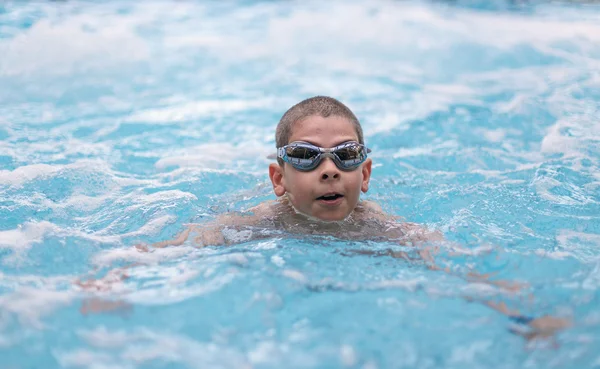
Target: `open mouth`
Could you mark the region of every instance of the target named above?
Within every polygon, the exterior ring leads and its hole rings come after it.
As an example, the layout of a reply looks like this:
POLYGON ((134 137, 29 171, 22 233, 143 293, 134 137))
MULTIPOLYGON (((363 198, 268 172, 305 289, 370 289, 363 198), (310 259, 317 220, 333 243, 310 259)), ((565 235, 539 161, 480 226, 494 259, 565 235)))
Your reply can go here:
POLYGON ((335 193, 330 193, 332 194, 326 194, 317 198, 317 200, 332 201, 334 201, 338 199, 339 198, 343 197, 343 195, 335 193))

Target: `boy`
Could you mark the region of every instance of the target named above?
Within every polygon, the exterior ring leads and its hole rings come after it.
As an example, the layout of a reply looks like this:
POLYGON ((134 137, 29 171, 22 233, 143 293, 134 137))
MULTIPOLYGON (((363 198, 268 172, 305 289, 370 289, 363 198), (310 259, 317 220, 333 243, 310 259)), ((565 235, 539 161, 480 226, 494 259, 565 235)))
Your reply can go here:
MULTIPOLYGON (((277 162, 269 165, 269 175, 277 200, 263 203, 242 214, 226 214, 207 224, 191 225, 174 240, 155 243, 153 247, 177 246, 189 239, 198 246, 221 245, 267 237, 278 231, 304 235, 311 234, 330 235, 341 239, 364 240, 392 240, 404 245, 422 245, 426 243, 443 240, 442 235, 413 223, 398 222, 398 218, 385 214, 379 206, 371 202, 359 201, 360 193, 368 191, 373 161, 367 156, 370 151, 365 145, 361 126, 355 115, 344 104, 330 97, 317 96, 305 100, 291 107, 282 117, 276 129, 277 162)), ((529 339, 552 336, 554 332, 569 326, 569 321, 546 316, 536 319, 521 316, 518 311, 508 309, 504 303, 480 301, 484 304, 527 326, 527 329, 514 331, 529 339)), ((499 281, 488 281, 486 276, 471 273, 467 278, 471 281, 482 282, 494 285, 509 291, 519 290, 519 286, 499 281)), ((419 248, 419 255, 431 269, 439 270, 432 257, 429 248, 419 248)), ((97 281, 79 282, 83 288, 101 288, 97 281)), ((408 259, 407 253, 391 251, 385 254, 394 257, 408 259)), ((148 251, 148 246, 138 245, 139 251, 148 251)), ((123 274, 116 279, 127 277, 123 274)))
POLYGON ((291 107, 282 117, 276 129, 277 162, 269 165, 269 175, 277 200, 263 203, 251 209, 246 214, 230 214, 222 215, 209 224, 188 227, 177 239, 158 243, 153 247, 162 247, 181 244, 192 236, 194 243, 201 246, 228 244, 239 240, 239 230, 244 228, 248 239, 259 237, 252 229, 284 231, 300 234, 326 234, 341 238, 360 240, 375 239, 396 240, 404 244, 414 244, 419 242, 441 240, 441 234, 411 223, 399 223, 397 218, 385 214, 377 204, 359 200, 360 193, 368 191, 373 161, 367 156, 370 151, 365 145, 361 125, 352 111, 340 102, 330 97, 316 96, 305 100, 291 107))

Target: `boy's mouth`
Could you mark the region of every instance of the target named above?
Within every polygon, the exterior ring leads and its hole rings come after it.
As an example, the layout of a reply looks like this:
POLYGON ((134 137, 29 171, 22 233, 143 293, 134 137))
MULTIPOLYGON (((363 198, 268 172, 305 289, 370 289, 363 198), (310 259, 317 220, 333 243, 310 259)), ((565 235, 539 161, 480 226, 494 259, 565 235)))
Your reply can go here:
POLYGON ((342 194, 334 193, 328 193, 317 198, 316 200, 320 200, 328 202, 334 202, 339 199, 343 197, 343 195, 342 194))

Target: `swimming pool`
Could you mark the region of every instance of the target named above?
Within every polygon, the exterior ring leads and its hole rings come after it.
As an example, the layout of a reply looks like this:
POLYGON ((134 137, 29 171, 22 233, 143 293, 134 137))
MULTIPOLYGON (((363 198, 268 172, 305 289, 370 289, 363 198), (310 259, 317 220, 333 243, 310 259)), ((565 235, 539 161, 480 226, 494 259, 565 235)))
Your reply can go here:
POLYGON ((0 360, 3 368, 518 368, 586 368, 600 366, 600 257, 600 110, 600 7, 596 5, 406 2, 187 2, 144 3, 10 2, 0 5, 0 360), (365 198, 379 202, 386 211, 443 231, 456 247, 442 251, 438 260, 464 276, 470 268, 505 279, 529 283, 532 300, 425 268, 421 263, 349 253, 349 249, 389 249, 389 243, 343 241, 326 237, 287 237, 283 234, 226 248, 195 249, 190 245, 141 254, 132 245, 173 238, 186 223, 207 221, 222 212, 243 210, 273 197, 267 177, 267 156, 274 151, 274 128, 282 113, 296 101, 317 94, 331 95, 348 104, 361 119, 374 164, 372 187, 365 198), (466 302, 462 295, 499 297, 530 315, 550 314, 573 317, 575 327, 558 334, 559 349, 540 343, 531 346, 510 332, 508 318, 479 304, 466 302), (107 290, 84 291, 73 282, 127 266, 128 277, 107 290))

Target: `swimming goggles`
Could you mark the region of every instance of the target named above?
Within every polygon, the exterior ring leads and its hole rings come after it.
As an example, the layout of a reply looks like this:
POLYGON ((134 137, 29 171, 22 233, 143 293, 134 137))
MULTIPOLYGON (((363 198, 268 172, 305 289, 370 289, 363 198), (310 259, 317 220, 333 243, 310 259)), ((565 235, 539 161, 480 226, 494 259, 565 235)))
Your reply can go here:
POLYGON ((290 164, 296 169, 300 171, 310 171, 316 168, 320 164, 324 157, 330 157, 339 169, 345 171, 351 171, 359 167, 367 158, 367 154, 371 152, 365 145, 352 141, 344 143, 329 149, 319 147, 306 142, 296 141, 277 149, 277 157, 290 164))

